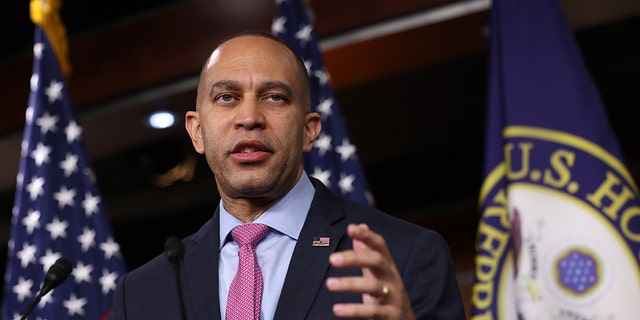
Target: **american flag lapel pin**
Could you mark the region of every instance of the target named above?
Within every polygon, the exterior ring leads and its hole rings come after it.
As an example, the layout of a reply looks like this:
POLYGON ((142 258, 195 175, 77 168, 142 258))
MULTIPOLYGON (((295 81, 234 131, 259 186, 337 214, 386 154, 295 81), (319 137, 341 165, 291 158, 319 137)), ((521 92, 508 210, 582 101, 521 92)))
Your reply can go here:
POLYGON ((314 237, 313 239, 312 246, 315 247, 325 247, 330 245, 330 238, 328 237, 314 237))

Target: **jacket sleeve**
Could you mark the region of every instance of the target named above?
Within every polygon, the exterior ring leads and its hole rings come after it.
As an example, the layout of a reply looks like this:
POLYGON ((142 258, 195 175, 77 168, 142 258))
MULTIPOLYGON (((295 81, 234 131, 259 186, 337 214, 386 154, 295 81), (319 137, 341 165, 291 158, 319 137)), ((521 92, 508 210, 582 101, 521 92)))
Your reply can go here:
POLYGON ((435 231, 427 229, 419 234, 418 238, 413 240, 414 245, 409 254, 405 265, 399 270, 410 298, 413 310, 417 319, 445 319, 449 320, 460 319, 466 319, 464 307, 451 256, 448 245, 442 236, 435 231))

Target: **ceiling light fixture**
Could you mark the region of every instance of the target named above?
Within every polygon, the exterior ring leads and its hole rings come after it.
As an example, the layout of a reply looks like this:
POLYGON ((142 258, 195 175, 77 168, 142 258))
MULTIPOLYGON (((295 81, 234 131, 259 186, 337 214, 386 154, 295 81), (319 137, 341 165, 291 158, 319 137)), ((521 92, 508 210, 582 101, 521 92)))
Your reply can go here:
POLYGON ((157 129, 165 129, 174 125, 175 119, 174 115, 170 112, 164 111, 159 111, 149 115, 148 122, 151 127, 157 129))

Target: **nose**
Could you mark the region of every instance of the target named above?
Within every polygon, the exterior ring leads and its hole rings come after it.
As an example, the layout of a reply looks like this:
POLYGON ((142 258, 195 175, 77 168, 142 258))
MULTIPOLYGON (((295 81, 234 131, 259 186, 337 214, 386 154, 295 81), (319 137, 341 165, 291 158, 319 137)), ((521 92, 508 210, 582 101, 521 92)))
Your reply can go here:
POLYGON ((248 130, 251 130, 264 128, 265 122, 265 117, 261 108, 259 102, 253 99, 244 99, 236 108, 235 122, 237 128, 244 128, 248 130))

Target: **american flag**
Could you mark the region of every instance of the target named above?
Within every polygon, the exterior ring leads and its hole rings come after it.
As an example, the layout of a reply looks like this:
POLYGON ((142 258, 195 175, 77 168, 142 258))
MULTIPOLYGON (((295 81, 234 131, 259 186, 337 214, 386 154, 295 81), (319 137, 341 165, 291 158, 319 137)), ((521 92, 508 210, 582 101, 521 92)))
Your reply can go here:
POLYGON ((276 0, 276 11, 272 26, 272 33, 282 39, 298 53, 305 62, 311 83, 312 109, 322 114, 322 131, 315 143, 313 150, 305 155, 305 169, 312 176, 319 179, 333 191, 349 199, 366 204, 373 205, 374 201, 369 189, 365 175, 356 152, 356 147, 350 139, 337 102, 329 82, 330 78, 324 64, 313 25, 308 17, 307 9, 301 0, 276 0))
POLYGON ((2 319, 19 319, 39 292, 48 269, 59 258, 65 258, 71 262, 73 270, 68 279, 41 299, 30 314, 30 319, 99 319, 105 317, 112 305, 112 295, 118 279, 126 270, 119 246, 112 236, 112 232, 81 138, 82 129, 78 124, 59 64, 50 40, 39 24, 35 26, 33 73, 30 84, 31 92, 29 98, 20 157, 20 163, 12 219, 11 237, 9 241, 2 308, 2 319))
POLYGON ((330 244, 330 238, 328 237, 314 237, 313 241, 312 246, 322 246, 320 247, 329 246, 330 244))

